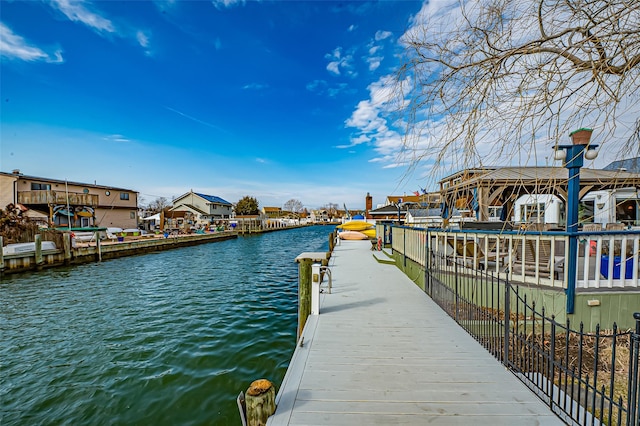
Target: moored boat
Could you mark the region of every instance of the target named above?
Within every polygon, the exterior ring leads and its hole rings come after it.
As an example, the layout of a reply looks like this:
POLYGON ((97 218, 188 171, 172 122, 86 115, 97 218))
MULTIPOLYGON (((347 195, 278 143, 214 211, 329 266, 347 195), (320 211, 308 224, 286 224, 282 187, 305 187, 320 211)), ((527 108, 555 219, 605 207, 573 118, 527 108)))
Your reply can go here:
MULTIPOLYGON (((10 255, 30 253, 35 253, 35 242, 30 242, 26 243, 17 243, 9 244, 2 248, 3 252, 3 255, 10 255)), ((54 242, 50 241, 42 241, 41 248, 43 251, 48 250, 56 250, 57 248, 54 242)))

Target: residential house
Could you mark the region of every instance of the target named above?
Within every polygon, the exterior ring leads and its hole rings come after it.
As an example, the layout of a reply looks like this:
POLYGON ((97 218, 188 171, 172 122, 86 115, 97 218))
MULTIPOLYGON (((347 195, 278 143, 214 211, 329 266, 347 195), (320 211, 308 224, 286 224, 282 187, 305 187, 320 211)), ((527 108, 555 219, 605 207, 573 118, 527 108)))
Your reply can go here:
POLYGON ((17 169, 10 173, 0 172, 0 203, 3 208, 10 203, 19 204, 25 207, 27 216, 41 219, 51 226, 76 228, 93 226, 104 227, 137 228, 137 214, 138 192, 133 190, 103 185, 92 184, 24 175, 17 169))
POLYGON ((640 157, 636 157, 634 158, 626 159, 615 161, 604 167, 603 170, 618 171, 626 171, 632 173, 640 173, 640 157))
POLYGON ((269 219, 278 219, 283 217, 283 210, 279 207, 262 207, 262 212, 265 217, 269 219))
MULTIPOLYGON (((441 193, 444 208, 443 215, 451 219, 455 208, 459 211, 462 220, 473 220, 486 221, 495 220, 544 223, 562 226, 567 195, 568 171, 562 167, 503 167, 501 168, 473 169, 458 172, 440 181, 441 193)), ((583 215, 581 220, 585 223, 596 221, 611 222, 624 220, 630 224, 640 224, 640 216, 636 192, 640 185, 640 174, 616 170, 606 170, 584 168, 580 169, 580 185, 581 207, 584 213, 591 210, 592 214, 583 215), (620 199, 615 203, 598 202, 604 193, 596 191, 604 191, 620 199), (623 212, 618 211, 617 206, 623 206, 623 212), (612 212, 603 215, 602 209, 612 212)))
POLYGON ((409 226, 424 227, 439 227, 442 225, 441 208, 432 208, 428 209, 424 208, 417 209, 413 208, 409 208, 406 212, 405 224, 409 226))
POLYGON ((312 223, 321 224, 329 223, 331 220, 330 216, 328 211, 324 209, 319 209, 317 210, 312 210, 310 214, 310 219, 312 223))
POLYGON ((191 190, 173 200, 173 206, 168 210, 174 212, 183 211, 191 213, 193 219, 184 219, 193 221, 190 225, 199 226, 209 225, 221 220, 228 220, 232 214, 232 204, 229 202, 219 197, 195 192, 191 190))
POLYGON ((17 204, 17 182, 20 175, 18 169, 13 173, 6 173, 0 172, 0 209, 4 210, 9 204, 17 204))
POLYGON ((403 194, 405 195, 393 195, 387 196, 386 200, 384 205, 395 205, 405 203, 420 203, 420 195, 409 195, 403 194))
POLYGON ((381 207, 379 207, 370 211, 368 216, 377 222, 387 221, 391 221, 403 223, 405 219, 409 205, 392 204, 388 204, 381 207))

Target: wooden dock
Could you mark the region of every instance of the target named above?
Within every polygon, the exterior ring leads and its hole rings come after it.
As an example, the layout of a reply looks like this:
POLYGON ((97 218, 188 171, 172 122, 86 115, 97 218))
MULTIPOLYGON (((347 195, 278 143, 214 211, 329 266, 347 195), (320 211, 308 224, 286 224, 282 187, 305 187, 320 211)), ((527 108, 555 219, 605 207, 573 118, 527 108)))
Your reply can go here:
POLYGON ((428 296, 394 265, 377 262, 372 253, 370 241, 344 241, 334 249, 329 263, 333 285, 331 294, 323 293, 320 300, 320 315, 309 317, 277 396, 277 411, 269 418, 268 425, 388 425, 411 424, 480 425, 564 425, 547 406, 434 303, 428 296))

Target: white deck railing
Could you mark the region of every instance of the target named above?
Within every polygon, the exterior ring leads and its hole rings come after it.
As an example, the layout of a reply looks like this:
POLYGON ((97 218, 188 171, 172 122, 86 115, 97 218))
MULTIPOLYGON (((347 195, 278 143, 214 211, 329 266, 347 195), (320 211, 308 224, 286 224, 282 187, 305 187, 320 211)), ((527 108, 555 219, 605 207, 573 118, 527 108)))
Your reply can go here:
MULTIPOLYGON (((401 227, 392 227, 392 249, 422 266, 426 266, 428 249, 444 255, 469 270, 482 269, 512 281, 566 289, 568 280, 568 234, 560 232, 479 231, 475 230, 449 231, 401 227)), ((640 231, 610 231, 606 232, 579 232, 576 288, 589 289, 626 288, 640 289, 640 231)))

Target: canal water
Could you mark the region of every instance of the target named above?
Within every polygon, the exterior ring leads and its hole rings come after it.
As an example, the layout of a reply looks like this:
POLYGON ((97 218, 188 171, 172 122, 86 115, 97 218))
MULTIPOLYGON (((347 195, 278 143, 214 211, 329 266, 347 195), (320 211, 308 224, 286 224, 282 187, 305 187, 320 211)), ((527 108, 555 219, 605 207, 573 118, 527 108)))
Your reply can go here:
POLYGON ((295 346, 297 315, 297 265, 293 259, 304 251, 328 251, 329 227, 315 226, 245 237, 156 253, 5 277, 0 282, 0 425, 53 424, 82 425, 240 425, 236 397, 255 379, 266 378, 280 386, 295 346))

